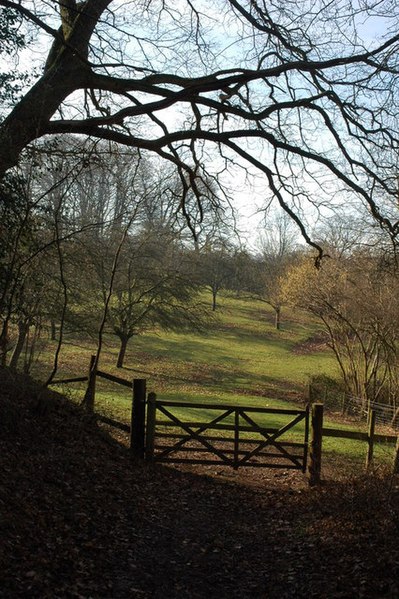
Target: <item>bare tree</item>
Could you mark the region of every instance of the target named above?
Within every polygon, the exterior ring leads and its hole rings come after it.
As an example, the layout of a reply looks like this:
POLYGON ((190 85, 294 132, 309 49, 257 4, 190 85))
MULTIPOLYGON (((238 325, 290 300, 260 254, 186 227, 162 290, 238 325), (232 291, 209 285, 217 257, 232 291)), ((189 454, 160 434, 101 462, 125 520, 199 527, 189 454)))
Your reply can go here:
MULTIPOLYGON (((170 0, 129 3, 105 0, 45 2, 0 0, 0 7, 33 33, 33 42, 46 49, 41 72, 32 87, 22 94, 0 125, 0 174, 16 164, 22 149, 41 136, 70 133, 101 138, 155 153, 175 166, 183 190, 181 206, 183 212, 190 189, 201 203, 202 191, 198 181, 211 177, 220 185, 226 172, 239 168, 263 180, 265 195, 274 197, 297 224, 306 240, 321 253, 319 245, 310 238, 302 214, 307 202, 318 210, 337 201, 365 207, 390 238, 396 241, 399 225, 397 202, 398 92, 398 2, 394 0, 337 0, 293 1, 233 0, 170 0), (386 27, 380 39, 370 36, 370 30, 384 18, 386 27)), ((7 37, 18 55, 16 35, 7 37)))
POLYGON ((185 254, 172 231, 154 232, 143 231, 137 236, 132 236, 126 240, 116 273, 113 293, 108 312, 108 320, 113 332, 120 339, 120 347, 116 367, 122 368, 129 340, 151 328, 158 327, 165 330, 202 329, 205 325, 208 314, 199 297, 200 285, 193 278, 185 260, 185 254))
MULTIPOLYGON (((0 313, 1 321, 0 344, 1 363, 5 366, 7 359, 7 353, 11 349, 10 338, 10 324, 13 320, 18 326, 19 330, 17 343, 14 349, 13 366, 18 360, 30 325, 37 315, 37 293, 29 290, 33 281, 32 264, 31 258, 36 252, 42 232, 42 223, 37 212, 37 204, 30 196, 26 179, 20 175, 5 177, 0 186, 0 211, 1 217, 0 238, 0 313)), ((41 279, 41 273, 37 273, 37 280, 41 279)))
POLYGON ((343 259, 351 256, 357 252, 375 248, 380 252, 384 245, 383 239, 375 229, 375 223, 369 218, 355 212, 351 214, 346 214, 339 211, 320 221, 315 228, 314 235, 325 250, 326 255, 335 259, 343 259))
POLYGON ((247 252, 237 251, 234 258, 234 263, 236 272, 231 285, 241 294, 269 305, 274 310, 274 322, 276 330, 281 328, 281 311, 284 297, 282 289, 285 275, 288 269, 295 261, 298 251, 298 235, 295 225, 288 215, 282 211, 276 212, 268 211, 264 224, 264 228, 257 240, 257 251, 247 252))
POLYGON ((320 270, 316 270, 309 259, 305 259, 291 269, 285 281, 285 294, 288 300, 309 311, 320 319, 342 374, 346 389, 349 393, 363 400, 365 408, 370 401, 385 401, 396 406, 398 399, 398 333, 396 323, 398 318, 397 297, 399 280, 396 272, 385 268, 377 256, 368 252, 357 253, 349 257, 325 260, 320 270))
POLYGON ((193 257, 196 264, 195 270, 199 281, 212 293, 212 311, 216 312, 218 301, 218 297, 221 291, 230 287, 235 274, 235 270, 233 258, 234 254, 234 247, 226 238, 220 237, 210 241, 198 252, 193 257))
POLYGON ((260 300, 271 306, 275 314, 275 327, 278 331, 281 326, 281 312, 283 301, 282 285, 287 269, 294 261, 298 245, 297 234, 293 222, 285 212, 278 212, 267 215, 265 221, 265 228, 259 239, 259 253, 254 261, 252 289, 260 300))

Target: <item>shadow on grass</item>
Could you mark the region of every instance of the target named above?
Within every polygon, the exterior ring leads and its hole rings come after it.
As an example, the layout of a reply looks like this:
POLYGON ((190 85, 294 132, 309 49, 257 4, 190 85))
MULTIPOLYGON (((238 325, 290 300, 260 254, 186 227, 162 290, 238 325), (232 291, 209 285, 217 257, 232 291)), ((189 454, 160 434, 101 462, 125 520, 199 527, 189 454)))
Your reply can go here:
MULTIPOLYGON (((147 376, 152 383, 156 381, 170 381, 207 389, 207 394, 211 388, 218 393, 239 395, 257 398, 271 398, 290 401, 297 400, 303 391, 302 385, 279 379, 265 374, 256 376, 256 384, 251 383, 253 376, 243 369, 222 367, 217 365, 184 363, 184 370, 187 376, 178 376, 165 373, 159 373, 147 370, 124 367, 125 371, 147 376)), ((176 389, 176 393, 183 393, 176 389)))

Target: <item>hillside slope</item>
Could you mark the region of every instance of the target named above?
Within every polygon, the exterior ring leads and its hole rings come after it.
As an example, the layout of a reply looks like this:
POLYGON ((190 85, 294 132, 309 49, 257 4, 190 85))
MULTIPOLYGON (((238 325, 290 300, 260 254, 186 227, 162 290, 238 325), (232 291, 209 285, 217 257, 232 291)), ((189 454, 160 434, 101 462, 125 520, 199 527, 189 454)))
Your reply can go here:
MULTIPOLYGON (((338 371, 331 351, 322 344, 315 346, 311 341, 319 332, 319 326, 304 314, 285 312, 281 331, 274 329, 272 309, 260 301, 238 298, 225 294, 220 299, 220 306, 210 327, 202 332, 152 330, 130 340, 123 370, 115 367, 119 348, 117 336, 107 333, 100 361, 100 369, 130 380, 134 378, 147 378, 147 387, 164 399, 183 399, 196 402, 213 400, 228 403, 252 404, 258 406, 272 405, 276 407, 291 406, 307 393, 309 376, 322 373, 334 376, 338 371)), ((69 332, 61 352, 58 379, 87 375, 91 354, 96 350, 96 339, 84 333, 69 332)), ((131 393, 103 380, 97 380, 97 408, 126 421, 130 418, 131 393)), ((35 376, 47 380, 57 341, 46 342, 50 344, 39 356, 40 360, 36 366, 35 376)), ((85 383, 70 385, 64 392, 73 392, 79 397, 83 396, 85 383)))
POLYGON ((132 460, 130 454, 64 398, 53 394, 47 395, 31 382, 2 370, 0 374, 0 598, 151 598, 254 598, 283 599, 357 597, 396 598, 399 592, 398 489, 385 478, 356 479, 327 484, 319 490, 309 490, 301 474, 289 475, 281 471, 250 476, 217 471, 206 474, 151 466, 132 460))

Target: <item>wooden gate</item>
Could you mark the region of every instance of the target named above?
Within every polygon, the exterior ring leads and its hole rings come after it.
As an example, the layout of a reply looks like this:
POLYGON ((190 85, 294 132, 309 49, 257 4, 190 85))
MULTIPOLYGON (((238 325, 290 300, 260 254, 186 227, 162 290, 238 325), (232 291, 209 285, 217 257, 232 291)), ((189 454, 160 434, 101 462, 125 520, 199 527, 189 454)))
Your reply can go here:
POLYGON ((146 443, 146 458, 158 462, 191 463, 232 466, 235 470, 239 467, 262 467, 306 470, 309 426, 309 410, 263 408, 202 403, 198 404, 160 400, 153 397, 148 400, 146 443))

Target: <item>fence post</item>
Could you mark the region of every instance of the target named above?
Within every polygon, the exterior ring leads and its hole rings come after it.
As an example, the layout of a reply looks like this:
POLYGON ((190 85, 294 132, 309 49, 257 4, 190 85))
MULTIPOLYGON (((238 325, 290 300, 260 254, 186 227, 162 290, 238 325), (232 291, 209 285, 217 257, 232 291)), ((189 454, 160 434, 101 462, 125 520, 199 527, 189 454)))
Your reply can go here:
POLYGON ((134 456, 143 459, 145 452, 145 414, 146 392, 146 379, 133 379, 133 395, 131 419, 131 438, 130 443, 131 450, 134 456))
POLYGON ((376 418, 376 410, 370 410, 368 416, 368 429, 367 440, 368 446, 366 458, 366 470, 370 467, 373 459, 374 439, 375 428, 376 418))
POLYGON ((238 470, 239 454, 239 419, 240 413, 239 415, 239 411, 236 407, 235 411, 234 432, 234 455, 233 466, 234 470, 238 470))
POLYGON ((323 404, 317 403, 312 405, 311 414, 311 438, 309 452, 309 485, 312 486, 319 484, 321 479, 321 466, 322 444, 323 414, 323 404))
POLYGON ((87 412, 93 413, 94 411, 95 396, 96 378, 96 355, 91 355, 89 368, 88 375, 88 381, 86 390, 82 404, 87 412))
POLYGON ((311 404, 313 400, 313 391, 312 384, 311 380, 309 380, 308 387, 308 403, 311 404))
POLYGON ((156 423, 156 395, 153 391, 148 394, 147 409, 146 441, 145 454, 147 460, 152 460, 154 456, 155 429, 156 423))
POLYGON ((395 450, 394 459, 393 470, 393 474, 399 474, 399 436, 398 434, 395 450))

